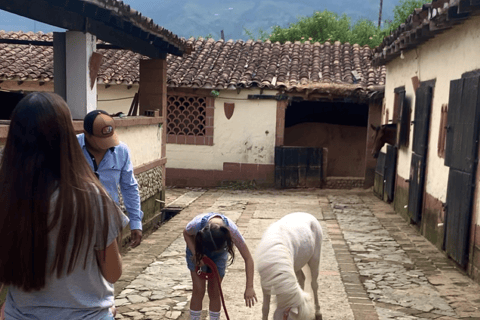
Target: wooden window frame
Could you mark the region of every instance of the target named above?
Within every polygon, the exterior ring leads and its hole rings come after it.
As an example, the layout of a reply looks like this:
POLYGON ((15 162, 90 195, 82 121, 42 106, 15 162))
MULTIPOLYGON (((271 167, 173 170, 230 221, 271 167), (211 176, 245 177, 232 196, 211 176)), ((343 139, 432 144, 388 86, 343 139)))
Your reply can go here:
POLYGON ((440 124, 438 141, 437 148, 437 153, 439 157, 444 159, 445 157, 446 138, 447 130, 448 108, 448 104, 443 104, 441 108, 441 113, 440 124))
POLYGON ((406 93, 405 86, 401 86, 394 89, 395 98, 394 105, 394 120, 397 125, 397 138, 396 145, 399 147, 408 147, 409 144, 410 128, 411 109, 406 97, 406 93))

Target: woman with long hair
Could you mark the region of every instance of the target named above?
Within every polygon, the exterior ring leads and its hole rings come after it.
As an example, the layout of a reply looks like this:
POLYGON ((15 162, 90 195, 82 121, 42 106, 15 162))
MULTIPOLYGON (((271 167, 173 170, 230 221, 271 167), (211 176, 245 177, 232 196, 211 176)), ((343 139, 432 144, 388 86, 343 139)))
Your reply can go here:
POLYGON ((0 175, 0 284, 9 285, 9 290, 5 304, 5 319, 114 319, 112 308, 114 300, 112 283, 118 280, 122 272, 122 263, 117 240, 128 219, 110 198, 88 165, 77 141, 70 112, 66 103, 60 96, 50 93, 32 93, 23 98, 13 111, 7 139, 1 162, 0 175))

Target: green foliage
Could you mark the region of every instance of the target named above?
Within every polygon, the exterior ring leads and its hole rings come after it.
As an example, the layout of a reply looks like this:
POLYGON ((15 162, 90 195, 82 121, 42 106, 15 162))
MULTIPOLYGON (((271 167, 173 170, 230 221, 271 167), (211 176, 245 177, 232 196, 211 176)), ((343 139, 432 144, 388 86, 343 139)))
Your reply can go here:
POLYGON ((226 181, 222 182, 222 185, 217 189, 237 190, 253 190, 258 189, 257 185, 255 180, 247 180, 243 181, 226 181))
POLYGON ((356 43, 362 46, 367 45, 372 48, 380 45, 384 38, 400 26, 413 11, 413 10, 432 0, 400 0, 400 2, 394 9, 394 20, 389 22, 385 21, 383 27, 376 26, 375 23, 367 19, 361 19, 353 23, 350 18, 345 14, 340 16, 333 12, 327 10, 315 12, 312 16, 306 17, 299 17, 297 22, 289 24, 287 27, 274 26, 269 39, 273 42, 299 41, 303 42, 307 41, 323 43, 327 41, 332 42, 339 41, 343 43, 348 42, 352 44, 356 43))
POLYGON ((255 36, 254 32, 249 29, 248 29, 245 27, 243 27, 244 34, 249 38, 247 39, 255 40, 259 40, 264 41, 268 40, 269 36, 270 36, 269 33, 261 28, 258 29, 258 34, 256 35, 255 36))
POLYGON ((311 17, 300 17, 298 21, 289 25, 286 29, 279 26, 274 26, 272 34, 270 38, 272 42, 278 41, 282 43, 289 41, 307 41, 323 43, 327 41, 333 42, 336 41, 353 43, 357 43, 362 46, 367 45, 374 47, 381 43, 385 34, 382 29, 378 28, 372 21, 365 19, 359 20, 352 24, 350 18, 345 14, 340 16, 327 10, 320 12, 315 12, 311 17))
POLYGON ((361 19, 355 23, 352 27, 350 31, 351 36, 350 37, 350 43, 357 43, 360 45, 367 45, 371 48, 378 46, 382 41, 385 35, 384 30, 377 27, 372 21, 365 19, 361 19))
POLYGON ((404 23, 410 14, 412 14, 415 8, 421 8, 423 4, 432 2, 430 1, 432 0, 400 0, 399 4, 395 6, 394 11, 394 19, 390 29, 393 30, 397 29, 400 25, 400 24, 404 23))
POLYGON ((296 23, 291 23, 288 27, 284 28, 278 26, 274 26, 270 40, 274 42, 278 41, 282 43, 289 41, 308 41, 319 42, 334 41, 338 40, 342 42, 348 41, 348 35, 350 24, 350 18, 344 14, 340 17, 335 13, 325 10, 322 12, 315 12, 311 17, 300 17, 296 23))

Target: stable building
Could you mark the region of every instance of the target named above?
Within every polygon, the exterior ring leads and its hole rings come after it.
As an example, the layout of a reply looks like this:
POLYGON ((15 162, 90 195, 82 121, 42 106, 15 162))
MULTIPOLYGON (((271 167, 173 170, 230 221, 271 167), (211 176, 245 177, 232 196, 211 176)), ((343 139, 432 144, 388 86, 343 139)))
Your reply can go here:
MULTIPOLYGON (((414 11, 405 22, 375 49, 374 62, 375 66, 386 66, 387 72, 385 88, 385 107, 382 113, 382 123, 397 123, 398 139, 395 145, 384 149, 384 157, 394 159, 394 169, 378 182, 387 181, 394 186, 393 204, 396 211, 416 225, 421 233, 478 281, 480 264, 480 227, 478 175, 478 150, 480 115, 480 52, 478 48, 480 41, 480 6, 476 0, 437 0, 414 11)), ((376 186, 375 190, 382 190, 381 186, 376 186)), ((377 170, 381 175, 383 170, 377 170)))
MULTIPOLYGON (((277 43, 254 41, 220 41, 191 38, 186 43, 195 50, 189 55, 167 55, 166 137, 168 160, 166 167, 166 185, 208 187, 236 184, 288 187, 323 187, 338 188, 367 187, 372 186, 376 160, 371 157, 372 135, 369 123, 379 124, 380 120, 385 68, 372 66, 373 53, 370 47, 338 43, 277 43)), ((106 48, 97 50, 103 57, 97 76, 98 107, 114 114, 137 115, 137 94, 142 98, 139 64, 146 57, 131 51, 106 48)), ((22 47, 5 53, 0 71, 0 88, 13 91, 24 90, 51 90, 53 79, 51 60, 52 49, 32 43, 31 47, 22 47), (20 57, 29 56, 20 63, 20 57)), ((24 38, 30 41, 40 38, 49 41, 50 35, 38 34, 3 33, 0 38, 24 38)))

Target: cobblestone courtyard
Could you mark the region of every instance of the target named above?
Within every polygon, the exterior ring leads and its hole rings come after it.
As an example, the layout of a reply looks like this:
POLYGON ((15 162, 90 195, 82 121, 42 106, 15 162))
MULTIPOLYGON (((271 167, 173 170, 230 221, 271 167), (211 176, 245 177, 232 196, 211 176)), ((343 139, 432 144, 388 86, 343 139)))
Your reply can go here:
MULTIPOLYGON (((118 319, 188 319, 189 300, 191 295, 191 282, 184 255, 185 247, 182 232, 186 223, 198 213, 213 211, 224 213, 236 222, 245 238, 252 254, 266 227, 289 212, 302 211, 310 213, 320 221, 324 234, 318 283, 321 308, 324 320, 386 319, 411 320, 415 319, 480 319, 480 287, 470 279, 401 217, 395 214, 391 206, 379 200, 368 190, 359 189, 350 191, 338 190, 250 190, 246 191, 169 189, 167 193, 167 204, 171 203, 186 208, 145 239, 140 246, 125 253, 122 278, 115 284, 118 319)), ((250 309, 245 307, 243 299, 245 276, 243 259, 238 255, 233 265, 228 268, 222 286, 230 319, 261 319, 261 290, 259 276, 255 275, 255 289, 260 302, 250 309)), ((204 318, 207 319, 208 301, 207 296, 204 302, 204 318)))

